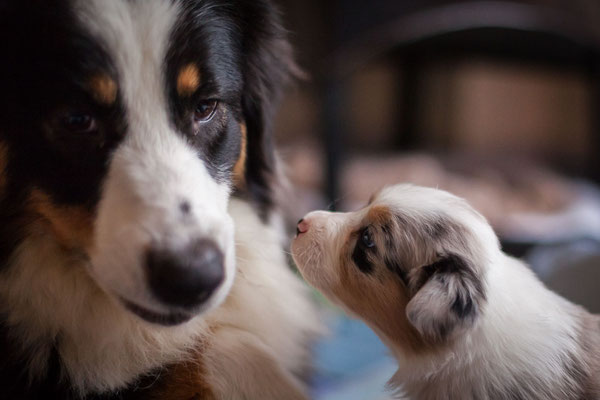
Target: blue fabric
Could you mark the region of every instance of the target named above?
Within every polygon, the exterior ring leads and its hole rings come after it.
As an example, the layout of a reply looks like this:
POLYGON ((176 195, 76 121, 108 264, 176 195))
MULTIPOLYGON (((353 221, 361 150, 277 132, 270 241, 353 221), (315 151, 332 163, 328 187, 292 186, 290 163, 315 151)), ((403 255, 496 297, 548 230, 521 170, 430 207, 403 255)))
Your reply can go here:
POLYGON ((312 384, 312 398, 319 400, 377 400, 390 398, 385 387, 387 380, 392 376, 396 369, 396 363, 388 354, 387 348, 370 329, 360 321, 351 319, 340 313, 332 313, 328 319, 328 324, 331 334, 318 342, 315 348, 316 368, 315 374, 312 384))

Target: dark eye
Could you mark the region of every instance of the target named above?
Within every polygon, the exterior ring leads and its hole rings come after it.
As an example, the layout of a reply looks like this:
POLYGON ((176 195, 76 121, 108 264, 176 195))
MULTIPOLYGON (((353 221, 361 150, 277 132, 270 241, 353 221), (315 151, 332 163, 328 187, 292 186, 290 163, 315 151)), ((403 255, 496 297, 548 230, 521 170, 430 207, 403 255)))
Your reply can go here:
POLYGON ((373 237, 369 228, 364 228, 366 229, 363 229, 360 236, 360 240, 362 245, 367 248, 371 248, 375 246, 374 242, 373 237))
POLYGON ((95 132, 97 128, 95 119, 92 115, 82 112, 73 112, 65 114, 61 119, 60 122, 62 128, 72 133, 79 134, 84 134, 88 133, 95 132))
POLYGON ((356 244, 352 253, 352 259, 354 263, 359 269, 361 272, 368 273, 373 270, 374 266, 371 258, 374 253, 375 244, 369 227, 366 227, 359 231, 359 235, 356 244))
POLYGON ((212 118, 214 114, 218 104, 217 100, 203 100, 197 104, 196 108, 194 112, 194 122, 207 122, 212 118))

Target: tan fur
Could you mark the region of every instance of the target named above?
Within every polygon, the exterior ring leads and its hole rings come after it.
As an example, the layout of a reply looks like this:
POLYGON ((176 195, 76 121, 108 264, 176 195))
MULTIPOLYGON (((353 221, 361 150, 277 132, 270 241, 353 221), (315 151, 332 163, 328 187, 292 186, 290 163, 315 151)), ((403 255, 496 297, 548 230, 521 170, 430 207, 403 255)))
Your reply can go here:
POLYGON ((366 278, 355 271, 355 267, 347 257, 348 252, 344 252, 346 256, 342 256, 341 265, 345 266, 340 272, 340 285, 332 289, 334 294, 353 313, 367 320, 370 325, 398 345, 417 353, 426 350, 427 346, 409 322, 404 311, 409 300, 401 284, 388 273, 382 271, 375 276, 366 278))
POLYGON ((90 249, 92 245, 93 235, 93 215, 82 207, 76 206, 61 206, 54 203, 49 195, 39 189, 35 189, 30 192, 28 203, 30 209, 34 217, 41 217, 40 223, 49 228, 61 245, 70 249, 76 248, 83 249, 90 249))
POLYGON ((375 224, 382 225, 389 221, 392 217, 392 214, 389 208, 383 205, 374 205, 376 206, 370 207, 366 218, 369 223, 375 224))
POLYGON ((202 361, 202 353, 205 347, 201 346, 195 351, 195 355, 191 357, 193 361, 186 361, 166 368, 166 371, 161 374, 159 380, 154 383, 152 394, 149 400, 215 400, 216 398, 206 379, 206 368, 202 361))
POLYGON ((95 75, 89 80, 88 85, 90 89, 95 100, 105 105, 112 105, 116 101, 118 89, 116 82, 109 76, 105 74, 101 73, 96 75, 95 75))
POLYGON ((245 172, 247 153, 247 128, 245 123, 240 124, 241 136, 241 146, 240 155, 234 167, 234 180, 235 186, 239 189, 245 188, 245 172))
MULTIPOLYGON (((417 332, 410 324, 404 311, 409 300, 406 290, 396 276, 389 270, 382 268, 375 270, 372 276, 366 276, 357 270, 351 259, 352 249, 349 243, 353 244, 355 240, 347 240, 340 253, 339 272, 340 280, 338 285, 332 289, 336 297, 341 301, 355 314, 367 319, 371 326, 378 330, 391 340, 397 345, 400 345, 414 352, 420 352, 426 349, 426 345, 417 332)), ((378 228, 389 220, 392 212, 385 206, 379 205, 370 208, 365 219, 361 222, 361 226, 370 225, 374 228, 374 240, 383 247, 384 241, 378 228)), ((357 231, 349 234, 356 235, 357 231)))
POLYGON ((176 87, 177 91, 180 96, 190 96, 197 90, 200 85, 200 73, 196 64, 190 63, 181 68, 178 75, 177 80, 176 87))

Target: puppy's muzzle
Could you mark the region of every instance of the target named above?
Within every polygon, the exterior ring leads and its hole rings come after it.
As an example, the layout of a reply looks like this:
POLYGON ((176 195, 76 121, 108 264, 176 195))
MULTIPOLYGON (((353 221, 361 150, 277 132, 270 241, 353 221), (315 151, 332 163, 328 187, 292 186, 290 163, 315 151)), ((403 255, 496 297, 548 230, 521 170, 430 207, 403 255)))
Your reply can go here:
POLYGON ((160 301, 168 305, 182 308, 191 309, 203 303, 221 284, 225 278, 224 257, 216 243, 208 239, 200 239, 180 250, 156 248, 150 248, 146 254, 146 272, 149 285, 152 292, 160 301))

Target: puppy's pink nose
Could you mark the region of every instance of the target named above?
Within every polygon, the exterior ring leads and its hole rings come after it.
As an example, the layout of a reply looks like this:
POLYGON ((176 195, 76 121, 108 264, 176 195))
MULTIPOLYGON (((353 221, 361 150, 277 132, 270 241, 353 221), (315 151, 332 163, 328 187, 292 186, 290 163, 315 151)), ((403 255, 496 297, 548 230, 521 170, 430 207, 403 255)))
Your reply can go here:
POLYGON ((309 228, 309 224, 304 219, 300 219, 297 225, 297 235, 307 232, 309 228))

